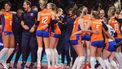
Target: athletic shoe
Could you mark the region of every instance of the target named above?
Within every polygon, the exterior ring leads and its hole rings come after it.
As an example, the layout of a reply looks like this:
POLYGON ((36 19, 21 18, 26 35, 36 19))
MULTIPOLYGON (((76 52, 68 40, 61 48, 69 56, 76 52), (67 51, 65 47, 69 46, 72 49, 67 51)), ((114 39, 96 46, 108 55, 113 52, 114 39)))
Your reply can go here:
POLYGON ((8 63, 1 63, 1 65, 2 65, 4 69, 9 69, 8 65, 6 64, 8 63))
POLYGON ((17 63, 14 63, 13 68, 17 68, 17 63))
POLYGON ((36 67, 36 64, 35 63, 31 63, 28 68, 28 65, 27 68, 32 69, 36 67))
POLYGON ((26 64, 26 62, 22 62, 21 67, 21 69, 24 69, 26 64))
POLYGON ((37 64, 37 69, 41 69, 41 64, 37 64))

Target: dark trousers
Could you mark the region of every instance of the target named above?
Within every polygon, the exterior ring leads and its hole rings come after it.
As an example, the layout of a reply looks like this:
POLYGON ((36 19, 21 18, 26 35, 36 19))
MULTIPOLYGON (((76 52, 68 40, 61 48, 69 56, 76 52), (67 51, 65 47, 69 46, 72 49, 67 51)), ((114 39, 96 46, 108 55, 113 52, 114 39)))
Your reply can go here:
POLYGON ((15 39, 15 49, 14 50, 10 56, 7 60, 7 63, 10 63, 12 58, 13 58, 13 57, 16 52, 16 55, 14 63, 16 63, 17 64, 19 59, 21 55, 21 45, 22 35, 20 34, 16 34, 14 35, 15 39))
POLYGON ((61 54, 62 61, 61 61, 64 65, 65 58, 66 56, 67 64, 68 65, 70 65, 71 60, 69 55, 69 51, 63 50, 61 54))
POLYGON ((61 59, 62 57, 61 61, 64 65, 65 59, 66 56, 67 65, 69 65, 71 61, 70 54, 69 56, 70 45, 68 41, 67 34, 62 33, 61 38, 60 36, 59 43, 57 49, 59 53, 60 55, 61 53, 61 59))
POLYGON ((35 34, 28 32, 23 32, 22 35, 22 61, 26 63, 27 61, 27 57, 28 59, 29 54, 31 54, 31 62, 36 62, 37 56, 37 43, 35 34))

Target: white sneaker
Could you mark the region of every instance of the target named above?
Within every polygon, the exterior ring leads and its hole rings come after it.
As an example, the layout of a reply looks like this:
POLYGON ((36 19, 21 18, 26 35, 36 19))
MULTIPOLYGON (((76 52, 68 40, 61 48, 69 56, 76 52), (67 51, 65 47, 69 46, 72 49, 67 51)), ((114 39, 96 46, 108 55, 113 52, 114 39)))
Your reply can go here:
POLYGON ((37 69, 41 69, 41 64, 39 63, 37 63, 37 69))
POLYGON ((4 69, 9 69, 9 65, 8 67, 7 63, 1 63, 4 69))
POLYGON ((119 69, 117 66, 117 65, 115 61, 111 61, 110 63, 115 69, 119 69))

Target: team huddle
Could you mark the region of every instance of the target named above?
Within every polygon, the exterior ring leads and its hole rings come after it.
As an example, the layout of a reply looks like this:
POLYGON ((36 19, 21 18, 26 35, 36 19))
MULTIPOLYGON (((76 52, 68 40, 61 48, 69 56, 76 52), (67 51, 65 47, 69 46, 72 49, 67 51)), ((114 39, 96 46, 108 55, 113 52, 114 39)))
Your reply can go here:
MULTIPOLYGON (((39 0, 40 8, 41 9, 38 13, 37 10, 39 8, 35 7, 31 8, 31 4, 28 0, 23 3, 24 13, 22 9, 18 9, 17 12, 10 11, 11 7, 11 6, 10 2, 6 2, 4 5, 4 10, 3 8, 0 12, 1 24, 0 28, 1 28, 2 39, 4 48, 0 51, 0 56, 1 62, 0 62, 4 69, 9 69, 10 67, 10 63, 14 53, 16 52, 16 48, 18 50, 16 56, 14 63, 14 68, 17 68, 18 59, 22 53, 22 60, 21 69, 24 69, 26 66, 26 64, 29 54, 31 54, 31 63, 29 67, 27 68, 32 69, 33 69, 35 65, 37 69, 43 69, 41 60, 43 48, 44 45, 44 47, 47 59, 47 63, 48 69, 49 69, 53 66, 55 66, 56 67, 61 65, 58 63, 58 59, 59 55, 57 49, 58 44, 61 37, 62 33, 60 26, 66 23, 66 15, 64 15, 63 9, 59 8, 53 3, 48 3, 47 0, 39 0), (4 59, 4 61, 2 58, 6 53, 7 55, 4 59)), ((77 55, 77 56, 74 60, 73 64, 67 69, 82 69, 84 65, 85 64, 89 64, 89 68, 94 69, 95 69, 99 66, 100 66, 104 69, 113 69, 111 68, 117 69, 121 69, 120 67, 122 64, 121 58, 122 58, 121 48, 122 42, 122 30, 121 26, 122 20, 122 11, 117 10, 114 6, 113 6, 108 9, 107 14, 108 18, 105 17, 105 12, 103 9, 95 10, 91 10, 89 14, 89 12, 87 7, 83 6, 81 7, 77 7, 77 9, 75 8, 76 13, 74 16, 70 16, 74 19, 72 30, 71 28, 72 32, 69 39, 71 45, 75 51, 77 55)), ((74 8, 70 9, 69 10, 69 14, 75 14, 72 12, 74 8)))

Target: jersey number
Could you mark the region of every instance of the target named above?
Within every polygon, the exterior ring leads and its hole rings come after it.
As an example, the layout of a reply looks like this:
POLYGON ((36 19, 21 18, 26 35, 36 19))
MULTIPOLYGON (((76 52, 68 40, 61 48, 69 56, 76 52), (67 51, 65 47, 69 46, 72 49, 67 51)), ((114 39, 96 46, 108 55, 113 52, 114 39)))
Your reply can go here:
POLYGON ((42 23, 46 24, 48 19, 48 16, 44 16, 42 19, 42 23))

